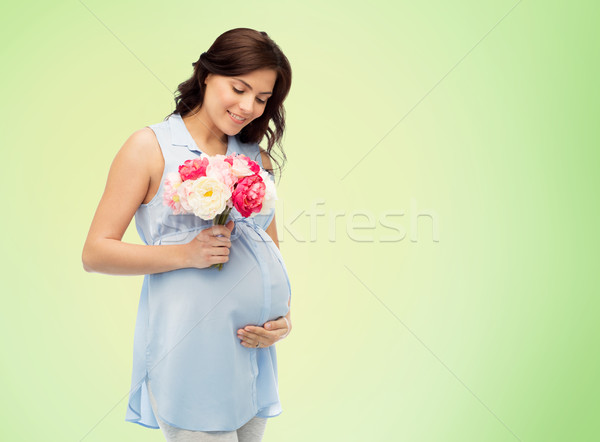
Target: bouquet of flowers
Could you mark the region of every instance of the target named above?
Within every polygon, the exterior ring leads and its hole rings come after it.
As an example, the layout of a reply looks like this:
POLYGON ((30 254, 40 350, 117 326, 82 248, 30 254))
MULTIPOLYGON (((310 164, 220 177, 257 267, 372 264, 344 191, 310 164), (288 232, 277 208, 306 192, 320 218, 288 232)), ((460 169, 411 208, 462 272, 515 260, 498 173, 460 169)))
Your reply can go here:
MULTIPOLYGON (((233 206, 245 218, 266 214, 273 208, 277 199, 276 189, 267 172, 261 168, 259 164, 244 155, 235 153, 228 156, 222 155, 208 156, 203 153, 199 157, 188 160, 178 167, 178 171, 167 174, 164 183, 163 203, 171 208, 174 214, 188 214, 192 213, 205 220, 212 220, 214 225, 224 225, 233 206)), ((222 263, 212 265, 217 266, 221 271, 222 263)))

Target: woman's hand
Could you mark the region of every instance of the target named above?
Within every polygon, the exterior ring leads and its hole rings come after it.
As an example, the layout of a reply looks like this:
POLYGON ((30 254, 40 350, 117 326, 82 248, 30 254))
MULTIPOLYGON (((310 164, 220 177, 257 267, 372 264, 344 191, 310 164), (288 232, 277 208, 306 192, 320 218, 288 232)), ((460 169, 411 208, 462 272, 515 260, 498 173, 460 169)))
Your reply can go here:
POLYGON ((242 340, 241 345, 250 348, 261 347, 259 348, 269 347, 287 335, 291 329, 291 325, 285 317, 281 317, 273 321, 266 322, 263 327, 255 326, 246 326, 245 328, 237 330, 237 336, 242 340))
POLYGON ((204 229, 192 240, 186 244, 186 248, 188 267, 203 268, 209 267, 215 264, 224 263, 228 261, 231 244, 230 236, 234 226, 234 221, 230 220, 224 225, 217 225, 204 229))

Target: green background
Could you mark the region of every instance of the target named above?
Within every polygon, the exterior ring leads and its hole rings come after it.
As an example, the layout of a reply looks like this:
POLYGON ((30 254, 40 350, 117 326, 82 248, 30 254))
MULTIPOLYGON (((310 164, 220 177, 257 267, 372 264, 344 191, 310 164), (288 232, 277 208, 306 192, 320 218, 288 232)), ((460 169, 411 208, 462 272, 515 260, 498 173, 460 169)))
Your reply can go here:
MULTIPOLYGON (((493 1, 364 2, 172 1, 72 1, 5 3, 0 6, 2 187, 3 191, 1 291, 2 385, 0 440, 161 441, 162 433, 124 421, 130 382, 134 324, 142 278, 85 273, 80 253, 113 157, 132 131, 161 120, 174 109, 173 91, 193 72, 191 64, 223 31, 242 26, 267 31, 288 56, 293 68, 293 86, 286 104, 288 126, 283 144, 288 159, 278 191, 277 219, 281 249, 291 278, 293 333, 278 345, 282 415, 269 420, 264 441, 599 441, 598 270, 599 113, 597 8, 593 2, 493 1)), ((140 243, 133 222, 124 240, 140 243)))

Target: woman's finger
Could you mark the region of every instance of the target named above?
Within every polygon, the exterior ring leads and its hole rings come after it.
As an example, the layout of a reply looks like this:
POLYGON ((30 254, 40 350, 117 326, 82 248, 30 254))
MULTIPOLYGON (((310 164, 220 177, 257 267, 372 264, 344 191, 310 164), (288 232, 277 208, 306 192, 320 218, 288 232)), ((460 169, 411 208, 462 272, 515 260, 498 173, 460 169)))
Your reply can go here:
POLYGON ((283 329, 281 328, 287 329, 287 324, 284 318, 282 316, 282 318, 275 320, 266 322, 263 327, 267 329, 268 330, 272 330, 283 329))
POLYGON ((246 332, 261 336, 266 336, 268 335, 269 331, 264 329, 263 327, 251 326, 246 326, 244 329, 246 332))
POLYGON ((252 338, 245 336, 238 336, 241 340, 241 344, 246 347, 251 348, 255 348, 259 347, 263 348, 271 345, 275 342, 274 341, 256 337, 252 338), (256 345, 259 344, 261 345, 256 345))
POLYGON ((244 329, 245 330, 242 330, 238 331, 238 336, 242 336, 249 339, 254 341, 259 340, 262 336, 267 339, 267 335, 263 335, 256 333, 251 332, 244 329))
MULTIPOLYGON (((267 338, 271 338, 275 339, 279 337, 288 332, 287 324, 286 324, 285 320, 282 320, 284 326, 279 328, 278 324, 273 328, 269 330, 263 327, 251 326, 247 326, 243 329, 238 330, 238 334, 240 331, 244 332, 249 333, 267 338)), ((274 321, 272 322, 276 323, 279 321, 274 321)))
POLYGON ((271 345, 279 339, 280 332, 270 332, 263 330, 264 334, 253 333, 245 330, 238 330, 238 336, 243 342, 247 343, 251 347, 256 347, 256 343, 259 342, 265 346, 271 345))

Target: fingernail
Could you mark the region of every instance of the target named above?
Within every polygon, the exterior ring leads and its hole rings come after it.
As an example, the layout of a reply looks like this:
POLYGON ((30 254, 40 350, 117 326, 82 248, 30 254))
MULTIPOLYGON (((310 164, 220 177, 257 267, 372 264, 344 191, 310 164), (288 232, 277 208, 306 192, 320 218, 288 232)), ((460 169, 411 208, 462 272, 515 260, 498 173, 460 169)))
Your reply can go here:
POLYGON ((268 329, 272 328, 271 327, 271 323, 267 323, 265 327, 268 329))

